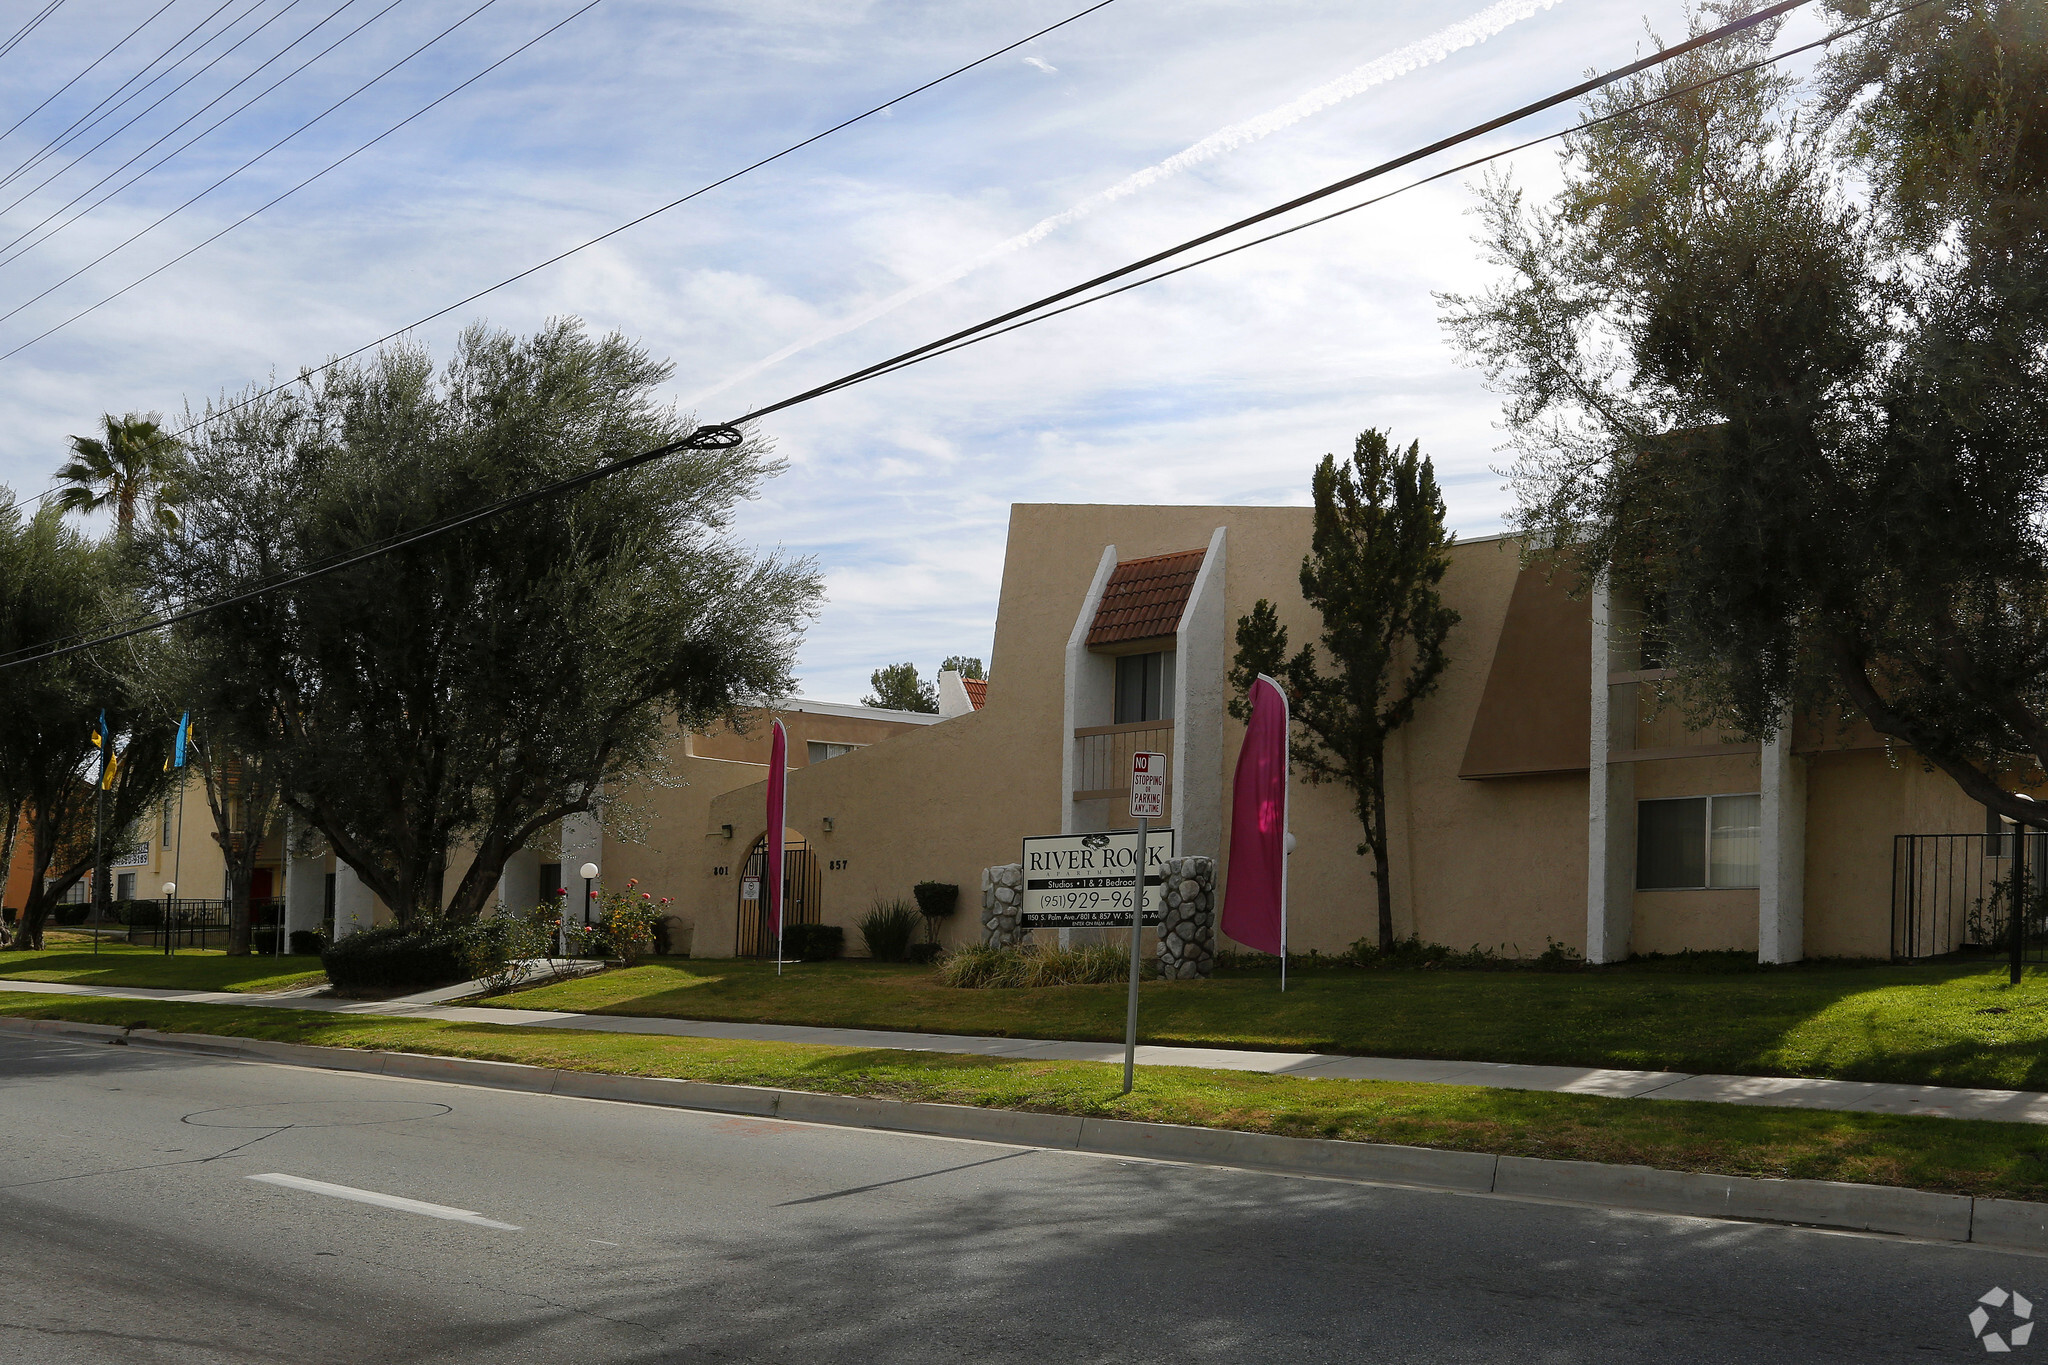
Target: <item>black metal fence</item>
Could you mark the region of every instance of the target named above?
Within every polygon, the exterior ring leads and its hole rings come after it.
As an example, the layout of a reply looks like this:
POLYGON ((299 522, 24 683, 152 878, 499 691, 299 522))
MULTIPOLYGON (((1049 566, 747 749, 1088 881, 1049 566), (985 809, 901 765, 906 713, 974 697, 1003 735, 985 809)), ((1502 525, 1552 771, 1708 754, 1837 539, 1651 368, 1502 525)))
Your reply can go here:
POLYGON ((2027 960, 2048 960, 2048 833, 1895 835, 1892 886, 1892 956, 1904 960, 1933 957, 1969 950, 2010 951, 2014 887, 2014 853, 2023 852, 2025 869, 2021 947, 2027 960), (2024 849, 2015 848, 2024 837, 2024 849))
MULTIPOLYGON (((172 901, 132 901, 121 903, 119 914, 126 926, 129 943, 162 948, 226 948, 231 934, 231 903, 225 900, 179 899, 172 901)), ((252 952, 263 954, 277 951, 276 935, 284 912, 283 898, 263 898, 250 900, 252 952)))

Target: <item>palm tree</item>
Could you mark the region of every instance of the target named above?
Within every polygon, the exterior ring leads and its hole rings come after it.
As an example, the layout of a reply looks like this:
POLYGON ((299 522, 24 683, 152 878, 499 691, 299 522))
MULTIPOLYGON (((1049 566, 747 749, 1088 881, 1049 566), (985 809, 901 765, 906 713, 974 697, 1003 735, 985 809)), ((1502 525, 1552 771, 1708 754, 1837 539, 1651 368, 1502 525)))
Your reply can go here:
POLYGON ((162 429, 156 413, 146 416, 130 413, 120 418, 104 414, 101 437, 70 437, 74 458, 57 472, 61 487, 56 506, 67 512, 91 513, 112 507, 120 535, 131 532, 138 509, 147 505, 160 525, 176 527, 176 489, 172 481, 180 444, 162 429))

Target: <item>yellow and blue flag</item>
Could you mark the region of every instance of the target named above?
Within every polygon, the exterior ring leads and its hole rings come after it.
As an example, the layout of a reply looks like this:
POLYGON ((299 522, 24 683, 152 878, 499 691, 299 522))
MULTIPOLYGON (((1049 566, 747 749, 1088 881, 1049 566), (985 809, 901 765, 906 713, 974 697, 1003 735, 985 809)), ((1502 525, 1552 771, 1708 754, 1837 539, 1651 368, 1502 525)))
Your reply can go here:
POLYGON ((102 711, 91 738, 94 747, 100 750, 101 766, 98 785, 103 789, 112 787, 117 761, 113 751, 113 743, 104 711, 102 711))

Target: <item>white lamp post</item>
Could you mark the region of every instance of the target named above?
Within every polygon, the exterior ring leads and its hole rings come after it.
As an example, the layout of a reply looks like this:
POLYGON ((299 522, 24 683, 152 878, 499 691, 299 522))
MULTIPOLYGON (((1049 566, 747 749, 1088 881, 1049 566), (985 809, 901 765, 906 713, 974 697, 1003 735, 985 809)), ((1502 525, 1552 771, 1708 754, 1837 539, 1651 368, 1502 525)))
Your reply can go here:
POLYGON ((578 870, 585 883, 583 914, 586 927, 591 924, 591 910, 592 884, 601 872, 598 865, 593 862, 587 862, 578 870))

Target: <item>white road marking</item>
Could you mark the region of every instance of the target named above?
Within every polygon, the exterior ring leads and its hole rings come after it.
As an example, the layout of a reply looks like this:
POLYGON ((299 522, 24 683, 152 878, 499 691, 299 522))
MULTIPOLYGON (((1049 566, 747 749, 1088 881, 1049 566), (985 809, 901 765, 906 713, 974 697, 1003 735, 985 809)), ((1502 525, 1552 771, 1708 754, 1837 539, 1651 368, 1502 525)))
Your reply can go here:
POLYGON ((248 1179, 327 1196, 498 1230, 521 1230, 518 1226, 488 1219, 475 1212, 347 1186, 279 1173, 248 1174, 248 1179))

